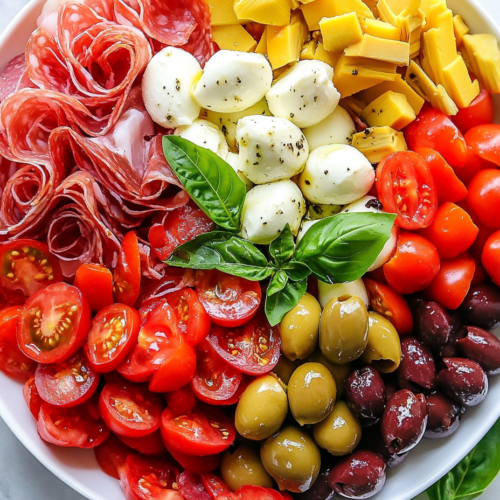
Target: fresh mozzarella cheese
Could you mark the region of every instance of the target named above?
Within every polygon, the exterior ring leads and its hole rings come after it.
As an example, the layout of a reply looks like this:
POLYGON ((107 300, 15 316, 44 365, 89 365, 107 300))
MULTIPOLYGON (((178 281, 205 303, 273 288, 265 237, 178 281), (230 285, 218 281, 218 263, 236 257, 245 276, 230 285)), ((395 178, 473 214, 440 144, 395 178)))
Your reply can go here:
POLYGON ((240 168, 250 180, 256 184, 263 184, 280 180, 288 179, 301 172, 307 160, 309 153, 309 148, 306 138, 300 129, 288 120, 260 115, 258 116, 248 116, 241 119, 238 124, 236 131, 236 136, 240 153, 240 168))
POLYGON ((309 143, 311 150, 322 146, 334 144, 350 144, 354 133, 356 133, 356 128, 354 122, 347 111, 339 105, 333 112, 323 120, 315 125, 304 129, 303 131, 309 143))
POLYGON ((301 241, 305 234, 314 224, 318 223, 322 219, 319 219, 315 220, 307 220, 303 221, 297 235, 297 244, 301 241))
POLYGON ((330 145, 317 148, 311 152, 305 168, 300 177, 299 185, 306 199, 312 203, 319 204, 331 204, 344 205, 352 202, 367 194, 374 183, 375 175, 374 169, 364 155, 354 148, 347 145, 330 145))
POLYGON ((272 69, 267 59, 261 54, 224 50, 220 50, 206 64, 201 78, 196 85, 192 94, 200 106, 213 111, 224 113, 242 111, 256 104, 264 97, 271 87, 273 76, 272 69))
POLYGON ((304 60, 297 63, 289 73, 276 82, 266 96, 271 111, 274 116, 288 119, 301 128, 310 127, 320 122, 333 112, 339 103, 340 95, 333 83, 333 68, 324 62, 316 60, 304 60))
POLYGON ((245 183, 248 192, 254 185, 245 175, 239 168, 239 155, 231 152, 229 152, 226 161, 233 169, 237 174, 240 179, 245 183))
POLYGON ((352 282, 336 284, 329 284, 319 281, 319 301, 322 308, 325 308, 328 303, 334 298, 343 297, 341 296, 348 295, 358 297, 364 302, 367 307, 369 306, 369 300, 367 291, 363 281, 360 279, 352 282))
POLYGON ((293 234, 296 235, 300 227, 301 221, 305 213, 305 202, 302 194, 296 184, 289 180, 255 186, 247 194, 244 204, 242 216, 242 226, 241 233, 243 237, 255 243, 264 245, 269 244, 275 239, 288 223, 293 234))
POLYGON ((189 125, 199 116, 201 108, 192 96, 192 88, 202 75, 202 70, 197 60, 189 53, 181 49, 173 47, 167 47, 153 57, 146 68, 142 82, 142 89, 145 106, 153 121, 166 128, 176 128, 180 126, 189 125))
POLYGON ((209 121, 202 119, 198 119, 191 125, 176 128, 175 134, 188 140, 199 146, 212 151, 225 160, 227 158, 229 151, 226 140, 219 128, 209 121))

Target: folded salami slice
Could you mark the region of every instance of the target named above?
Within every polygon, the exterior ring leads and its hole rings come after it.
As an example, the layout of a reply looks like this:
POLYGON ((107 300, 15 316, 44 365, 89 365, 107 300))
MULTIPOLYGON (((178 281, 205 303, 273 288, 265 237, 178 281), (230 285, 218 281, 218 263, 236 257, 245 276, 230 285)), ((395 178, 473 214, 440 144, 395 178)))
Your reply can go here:
POLYGON ((9 95, 21 89, 34 86, 30 81, 27 73, 27 69, 25 61, 25 55, 24 53, 17 56, 10 61, 0 73, 0 103, 9 95))

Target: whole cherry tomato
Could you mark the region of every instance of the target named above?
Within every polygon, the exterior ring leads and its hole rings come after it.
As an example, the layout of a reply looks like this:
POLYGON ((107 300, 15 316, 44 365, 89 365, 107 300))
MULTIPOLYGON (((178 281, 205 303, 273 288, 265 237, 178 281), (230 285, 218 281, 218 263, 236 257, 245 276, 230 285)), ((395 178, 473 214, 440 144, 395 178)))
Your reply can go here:
POLYGON ((486 160, 500 166, 500 124, 489 123, 489 124, 475 127, 469 130, 466 135, 467 144, 471 146, 477 155, 486 160))
POLYGON ((500 231, 496 231, 489 237, 484 246, 482 254, 482 263, 486 271, 494 283, 500 286, 500 231))
POLYGON ((489 168, 495 168, 495 164, 492 163, 485 160, 476 154, 469 144, 467 147, 467 155, 466 162, 464 167, 455 169, 455 173, 460 180, 467 186, 469 185, 471 181, 477 173, 481 170, 489 168))
POLYGON ((451 119, 460 130, 464 134, 470 129, 480 125, 491 124, 494 120, 494 111, 492 98, 488 91, 482 88, 479 95, 468 107, 460 109, 457 115, 450 117, 451 119))
POLYGON ((500 228, 500 218, 499 214, 500 200, 500 170, 494 169, 487 169, 478 172, 469 185, 469 193, 467 198, 467 202, 483 224, 495 228, 500 228))
POLYGON ((117 265, 114 271, 114 293, 115 301, 132 307, 136 302, 140 293, 141 275, 140 254, 138 241, 136 233, 131 230, 125 237, 122 243, 117 265))

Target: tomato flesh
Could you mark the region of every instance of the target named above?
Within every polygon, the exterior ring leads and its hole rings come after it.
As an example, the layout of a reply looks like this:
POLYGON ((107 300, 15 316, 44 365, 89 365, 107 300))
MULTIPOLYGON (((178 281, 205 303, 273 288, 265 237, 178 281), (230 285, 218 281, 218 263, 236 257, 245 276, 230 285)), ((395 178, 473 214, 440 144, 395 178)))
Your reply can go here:
POLYGON ((136 453, 119 439, 115 435, 111 434, 103 443, 94 448, 94 453, 99 466, 103 472, 109 476, 119 480, 120 478, 120 473, 124 468, 128 456, 136 453))
POLYGON ((228 495, 232 496, 232 492, 222 480, 217 475, 213 474, 202 474, 202 482, 205 488, 209 494, 213 499, 217 499, 221 496, 228 495))
POLYGON ((132 307, 136 303, 140 293, 141 277, 140 255, 138 239, 135 232, 129 232, 123 240, 117 266, 114 271, 114 293, 115 301, 132 307))
POLYGON ((104 266, 93 264, 83 264, 77 270, 75 278, 75 286, 80 289, 84 296, 87 300, 92 310, 97 311, 113 304, 113 278, 111 272, 104 266))
POLYGON ((145 455, 150 456, 157 456, 163 454, 167 451, 164 445, 162 440, 160 431, 158 430, 144 437, 133 438, 124 436, 117 436, 121 441, 129 447, 145 455))
POLYGON ((34 376, 25 382, 23 389, 23 396, 27 406, 34 418, 37 420, 40 412, 41 407, 44 402, 40 396, 38 392, 35 384, 35 380, 34 376))

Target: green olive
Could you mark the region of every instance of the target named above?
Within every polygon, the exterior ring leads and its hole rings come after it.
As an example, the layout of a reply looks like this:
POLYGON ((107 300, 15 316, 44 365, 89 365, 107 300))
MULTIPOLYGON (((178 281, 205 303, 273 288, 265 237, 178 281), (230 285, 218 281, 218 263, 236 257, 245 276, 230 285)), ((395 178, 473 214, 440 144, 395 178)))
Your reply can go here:
POLYGON ((223 480, 232 491, 236 491, 240 486, 251 485, 269 488, 273 488, 273 480, 262 465, 259 450, 252 446, 246 444, 242 444, 232 451, 228 450, 224 453, 220 468, 220 472, 223 480))
POLYGON ((309 435, 295 427, 289 426, 284 428, 277 434, 269 438, 263 445, 261 449, 261 459, 266 470, 276 481, 280 489, 298 493, 306 491, 310 488, 317 478, 321 467, 321 458, 319 449, 309 435))
POLYGON ((361 361, 371 364, 377 371, 384 373, 392 373, 399 367, 401 360, 401 347, 400 338, 395 328, 390 321, 383 316, 374 312, 369 312, 369 321, 368 344, 361 361))
POLYGON ((307 358, 306 362, 316 362, 321 364, 325 366, 331 373, 335 380, 337 392, 337 398, 342 398, 345 394, 345 382, 347 378, 351 373, 352 369, 350 364, 340 365, 335 365, 327 361, 327 360, 321 352, 320 350, 316 350, 312 355, 307 358))
POLYGON ((289 359, 282 355, 279 360, 277 365, 275 367, 272 372, 279 377, 280 380, 286 385, 288 385, 289 380, 295 370, 305 362, 301 360, 291 361, 289 359))
POLYGON ((282 344, 282 351, 285 356, 292 361, 299 359, 304 359, 312 353, 316 349, 318 341, 319 326, 321 313, 321 308, 317 300, 311 295, 306 293, 295 307, 284 316, 280 324, 280 329, 282 344))
POLYGON ((276 377, 272 375, 265 375, 255 380, 246 388, 241 397, 237 406, 235 418, 236 429, 242 436, 252 440, 262 440, 267 438, 279 430, 288 413, 288 402, 286 393, 282 385, 276 377))
POLYGON ((320 333, 320 348, 326 359, 332 363, 340 365, 348 363, 360 357, 365 349, 367 344, 369 322, 367 309, 362 299, 348 295, 345 295, 340 297, 331 299, 323 311, 321 318, 320 333))
POLYGON ((305 363, 296 370, 290 379, 288 389, 288 395, 291 412, 300 425, 311 424, 315 424, 323 420, 332 410, 335 404, 336 392, 336 386, 335 381, 328 368, 318 363, 305 363))
POLYGON ((346 455, 352 452, 359 444, 361 437, 361 427, 360 423, 344 401, 338 401, 333 410, 327 418, 314 426, 313 431, 314 438, 320 447, 325 449, 333 455, 338 456, 346 455))

